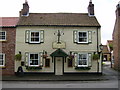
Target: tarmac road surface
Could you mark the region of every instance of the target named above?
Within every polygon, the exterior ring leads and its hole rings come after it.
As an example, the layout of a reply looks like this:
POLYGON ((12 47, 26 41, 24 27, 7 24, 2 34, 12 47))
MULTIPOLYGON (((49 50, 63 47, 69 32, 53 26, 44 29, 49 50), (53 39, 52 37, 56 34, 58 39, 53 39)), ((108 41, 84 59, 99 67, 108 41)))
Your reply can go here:
POLYGON ((41 81, 43 82, 39 81, 33 81, 35 82, 31 81, 3 81, 2 84, 2 88, 118 88, 118 81, 114 80, 115 81, 84 81, 86 82, 82 81, 41 81))

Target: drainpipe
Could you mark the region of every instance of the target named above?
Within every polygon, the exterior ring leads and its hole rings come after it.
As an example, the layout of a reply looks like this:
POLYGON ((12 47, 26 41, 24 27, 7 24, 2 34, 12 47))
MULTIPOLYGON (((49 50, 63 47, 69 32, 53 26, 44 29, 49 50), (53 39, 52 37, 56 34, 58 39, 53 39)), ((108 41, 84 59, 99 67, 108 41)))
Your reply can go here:
MULTIPOLYGON (((99 28, 97 26, 97 52, 99 55, 99 43, 98 30, 99 28)), ((99 73, 99 63, 97 58, 97 73, 99 73)))

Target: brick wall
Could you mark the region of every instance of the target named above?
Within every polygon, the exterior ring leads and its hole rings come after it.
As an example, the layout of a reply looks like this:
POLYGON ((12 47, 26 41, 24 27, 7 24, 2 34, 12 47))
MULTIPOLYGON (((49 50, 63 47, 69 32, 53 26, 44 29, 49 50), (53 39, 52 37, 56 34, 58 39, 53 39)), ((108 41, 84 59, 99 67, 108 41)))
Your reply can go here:
POLYGON ((5 53, 5 66, 6 67, 2 68, 2 75, 14 75, 14 63, 15 49, 15 34, 16 36, 15 30, 16 32, 15 28, 11 28, 13 27, 9 28, 2 28, 3 31, 6 31, 6 37, 7 35, 6 40, 7 41, 1 42, 0 43, 2 45, 2 49, 0 49, 0 52, 5 53))
POLYGON ((120 14, 119 16, 120 9, 117 9, 116 12, 116 20, 113 33, 113 48, 114 62, 114 67, 115 69, 119 69, 120 71, 120 14))

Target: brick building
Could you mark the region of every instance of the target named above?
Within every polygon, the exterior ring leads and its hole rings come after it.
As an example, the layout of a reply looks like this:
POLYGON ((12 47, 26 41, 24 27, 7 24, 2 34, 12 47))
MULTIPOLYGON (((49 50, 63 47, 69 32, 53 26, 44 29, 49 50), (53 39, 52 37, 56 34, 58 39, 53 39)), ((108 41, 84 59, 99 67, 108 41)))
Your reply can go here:
POLYGON ((2 75, 13 75, 14 73, 14 64, 15 48, 15 43, 16 29, 16 25, 18 21, 18 18, 16 17, 0 17, 0 48, 1 46, 0 51, 0 68, 2 69, 1 72, 2 75))
POLYGON ((120 71, 120 60, 119 62, 120 58, 120 2, 119 2, 116 9, 116 19, 113 33, 113 48, 114 62, 114 67, 115 69, 119 69, 120 71))

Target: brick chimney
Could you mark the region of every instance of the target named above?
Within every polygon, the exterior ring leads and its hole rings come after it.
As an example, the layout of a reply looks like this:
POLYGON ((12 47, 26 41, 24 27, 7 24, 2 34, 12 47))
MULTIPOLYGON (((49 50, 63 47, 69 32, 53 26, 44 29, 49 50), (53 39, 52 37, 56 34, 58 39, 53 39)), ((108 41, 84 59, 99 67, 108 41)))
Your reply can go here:
POLYGON ((94 4, 92 4, 92 0, 90 0, 88 7, 88 15, 90 16, 94 16, 94 4))
POLYGON ((120 16, 120 0, 118 4, 116 7, 117 8, 116 11, 116 17, 120 16))
POLYGON ((23 3, 23 8, 20 12, 20 16, 28 16, 29 14, 29 6, 27 0, 25 0, 25 3, 23 3))

